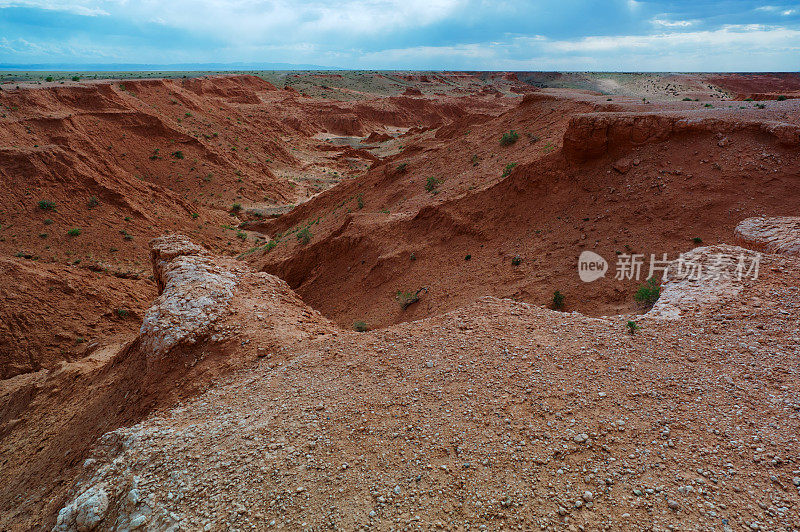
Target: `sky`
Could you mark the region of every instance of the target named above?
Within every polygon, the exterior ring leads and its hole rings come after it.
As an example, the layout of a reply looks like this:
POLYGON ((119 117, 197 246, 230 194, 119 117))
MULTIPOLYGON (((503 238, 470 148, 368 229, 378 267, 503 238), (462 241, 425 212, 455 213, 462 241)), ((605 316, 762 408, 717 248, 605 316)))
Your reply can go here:
POLYGON ((0 0, 0 64, 68 64, 287 63, 358 69, 642 71, 800 71, 800 2, 621 0, 592 1, 580 0, 307 0, 0 0))

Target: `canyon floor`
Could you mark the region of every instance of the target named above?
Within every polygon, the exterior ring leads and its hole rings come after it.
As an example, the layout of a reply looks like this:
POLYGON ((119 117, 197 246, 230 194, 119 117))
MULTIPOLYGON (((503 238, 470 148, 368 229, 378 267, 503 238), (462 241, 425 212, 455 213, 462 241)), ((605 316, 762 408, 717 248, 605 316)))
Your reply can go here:
POLYGON ((0 337, 0 528, 11 530, 289 530, 356 529, 401 530, 800 530, 800 151, 800 76, 792 74, 650 74, 458 72, 252 72, 223 75, 120 76, 116 79, 46 79, 35 72, 0 80, 0 337), (605 277, 583 283, 577 260, 588 252, 607 261, 605 277), (650 273, 661 296, 652 306, 634 298, 650 273), (626 260, 641 257, 641 276, 619 274, 626 260))

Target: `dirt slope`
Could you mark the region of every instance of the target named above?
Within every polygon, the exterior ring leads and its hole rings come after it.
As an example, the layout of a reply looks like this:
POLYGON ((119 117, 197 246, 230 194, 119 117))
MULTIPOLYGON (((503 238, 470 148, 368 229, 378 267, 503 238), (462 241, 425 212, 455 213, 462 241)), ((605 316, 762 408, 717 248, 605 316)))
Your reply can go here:
POLYGON ((566 296, 566 309, 596 315, 636 311, 633 295, 640 282, 608 279, 592 284, 582 283, 576 274, 577 259, 582 250, 593 250, 614 264, 619 254, 676 255, 697 246, 695 239, 712 244, 728 240, 739 220, 752 215, 788 215, 797 211, 800 128, 782 116, 797 106, 781 101, 767 111, 753 107, 708 109, 693 102, 664 104, 658 112, 648 104, 556 93, 527 96, 519 105, 496 117, 471 117, 420 136, 400 154, 375 164, 365 178, 319 195, 282 218, 247 225, 271 235, 278 243, 246 256, 245 260, 288 281, 306 301, 346 327, 359 320, 376 327, 450 311, 486 295, 511 298, 548 306, 556 289, 566 296), (414 292, 427 288, 419 303, 405 310, 394 299, 398 291, 414 292), (500 146, 500 135, 513 128, 520 136, 512 146, 500 146), (432 192, 425 189, 429 178, 439 180, 432 192), (307 244, 302 236, 305 229, 311 235, 307 244))
MULTIPOLYGON (((186 360, 210 349, 246 363, 207 392, 133 426, 105 434, 59 515, 56 529, 157 527, 228 528, 466 529, 482 525, 490 529, 663 529, 688 526, 700 529, 788 529, 798 520, 798 435, 797 321, 800 308, 798 259, 765 254, 759 279, 716 281, 712 275, 687 283, 674 267, 665 286, 663 302, 640 321, 637 333, 627 333, 624 318, 595 319, 489 297, 447 314, 370 333, 338 333, 291 298, 279 302, 256 291, 276 281, 240 282, 229 303, 231 314, 218 320, 216 343, 199 342, 159 355, 159 360, 186 360), (292 329, 286 314, 299 312, 311 319, 317 334, 304 333, 284 343, 263 320, 292 329)), ((709 266, 719 253, 732 257, 749 251, 729 246, 700 248, 688 258, 709 266)), ((237 278, 258 279, 239 265, 216 260, 214 268, 231 268, 237 278)), ((305 318, 297 330, 309 330, 305 318)))

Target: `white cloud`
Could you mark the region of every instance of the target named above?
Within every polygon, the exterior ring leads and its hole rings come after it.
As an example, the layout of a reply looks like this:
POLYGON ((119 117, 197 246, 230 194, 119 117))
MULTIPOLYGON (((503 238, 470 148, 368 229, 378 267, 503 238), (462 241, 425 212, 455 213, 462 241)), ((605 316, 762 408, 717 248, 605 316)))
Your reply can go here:
POLYGON ((17 7, 25 7, 67 12, 84 16, 108 16, 109 12, 97 6, 98 2, 74 2, 76 1, 69 2, 53 0, 0 0, 0 8, 17 7))
POLYGON ((687 20, 681 20, 673 21, 662 18, 655 18, 650 20, 651 24, 662 27, 671 28, 689 27, 695 24, 695 21, 687 20))
POLYGON ((597 36, 571 40, 550 40, 540 36, 511 38, 507 41, 496 43, 478 43, 453 46, 427 46, 371 52, 358 58, 358 62, 364 66, 372 65, 376 68, 412 68, 416 64, 424 68, 480 69, 547 70, 708 71, 797 70, 800 65, 800 29, 754 25, 725 26, 713 31, 675 32, 646 35, 597 36))

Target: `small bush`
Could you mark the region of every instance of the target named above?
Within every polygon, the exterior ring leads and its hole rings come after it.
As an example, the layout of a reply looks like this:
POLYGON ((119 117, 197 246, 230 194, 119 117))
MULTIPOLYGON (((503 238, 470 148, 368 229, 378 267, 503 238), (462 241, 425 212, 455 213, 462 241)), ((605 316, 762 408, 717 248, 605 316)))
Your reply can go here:
POLYGON ((115 311, 118 317, 122 319, 123 319, 127 318, 130 313, 130 311, 126 309, 122 308, 117 308, 115 311))
POLYGON ((513 170, 517 165, 517 163, 510 163, 505 166, 502 176, 503 178, 507 177, 513 170))
POLYGON ((472 260, 471 259, 471 254, 467 254, 464 259, 466 261, 472 260))
POLYGON ((364 204, 363 195, 359 194, 357 197, 357 206, 359 210, 364 208, 364 204))
POLYGON ((77 76, 72 76, 71 80, 75 82, 80 81, 81 77, 76 75, 77 76))
POLYGON ((779 95, 777 98, 777 101, 783 101, 787 100, 787 96, 783 95, 779 95))
POLYGON ((500 141, 501 146, 509 146, 513 144, 518 140, 519 136, 517 132, 513 130, 511 130, 502 134, 500 141))
POLYGON ((241 211, 242 209, 242 205, 239 203, 233 203, 233 204, 230 210, 233 213, 237 213, 241 211))
POLYGON ((405 173, 405 172, 407 168, 407 163, 401 163, 397 165, 396 170, 399 173, 405 173))
POLYGON ((306 227, 299 231, 298 232, 296 237, 299 242, 304 245, 308 244, 313 236, 309 229, 306 227))
POLYGON ((46 225, 50 225, 54 223, 54 221, 53 220, 48 218, 49 219, 46 219, 42 222, 46 225))
POLYGON ((692 240, 694 244, 700 244, 703 242, 702 238, 698 237, 693 237, 692 240))
POLYGON ((355 321, 353 325, 353 329, 358 332, 367 332, 369 329, 368 325, 363 321, 355 321))
POLYGON ((653 306, 660 296, 660 285, 655 278, 650 278, 647 282, 639 287, 634 296, 634 299, 648 309, 653 306))
POLYGON ((67 234, 72 237, 75 237, 79 236, 82 232, 83 231, 79 228, 73 228, 69 230, 68 230, 67 234))
POLYGON ((627 328, 629 333, 632 335, 638 330, 640 329, 640 327, 635 321, 629 320, 627 323, 627 328))
POLYGON ((88 202, 87 203, 87 207, 89 208, 93 208, 99 205, 99 201, 95 196, 91 196, 88 202))
POLYGON ((414 303, 418 302, 420 298, 419 296, 421 292, 426 289, 421 289, 416 292, 398 290, 396 294, 396 299, 401 305, 404 310, 414 303))
POLYGON ((196 212, 193 212, 191 215, 191 216, 193 219, 197 219, 199 216, 200 215, 196 212))
POLYGON ((275 248, 277 245, 277 241, 273 240, 271 240, 264 246, 266 251, 268 252, 275 248))
POLYGON ((441 181, 434 177, 429 177, 426 182, 425 186, 425 190, 429 192, 434 194, 438 192, 437 188, 441 181))
POLYGON ((47 76, 45 79, 46 82, 52 82, 54 80, 53 76, 47 76))
POLYGON ((522 260, 522 258, 521 257, 517 255, 518 256, 514 256, 511 261, 512 265, 517 266, 521 264, 522 260))
POLYGON ((559 290, 556 290, 553 295, 551 305, 552 310, 559 310, 563 309, 564 305, 565 297, 559 290))
POLYGON ((38 207, 42 210, 48 211, 52 211, 56 210, 56 203, 48 200, 40 200, 38 203, 38 207))
POLYGON ((176 159, 184 159, 184 155, 182 151, 179 150, 172 153, 172 157, 176 159))

